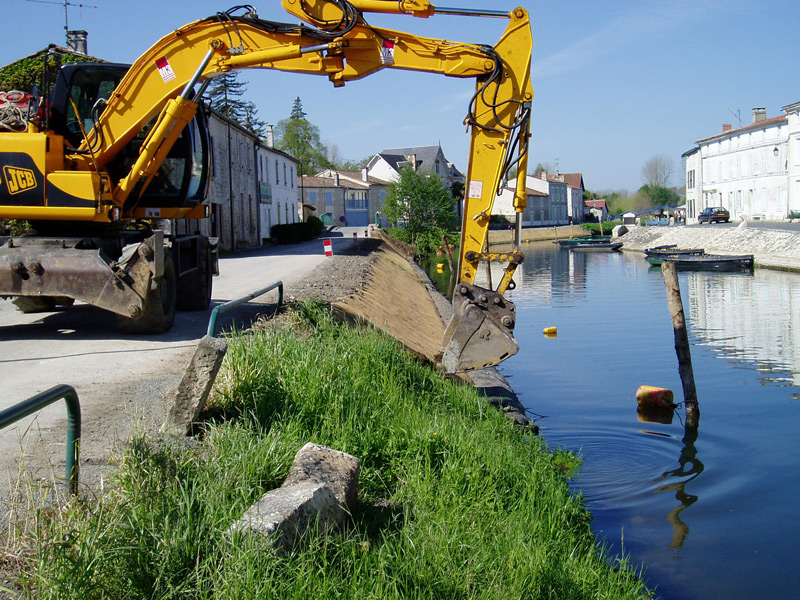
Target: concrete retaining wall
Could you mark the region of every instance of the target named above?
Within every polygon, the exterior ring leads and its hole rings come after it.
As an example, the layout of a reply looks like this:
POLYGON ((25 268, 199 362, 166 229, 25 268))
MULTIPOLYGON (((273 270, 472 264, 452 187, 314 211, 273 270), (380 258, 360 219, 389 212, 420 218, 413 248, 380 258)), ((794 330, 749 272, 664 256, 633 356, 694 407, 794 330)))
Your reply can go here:
POLYGON ((635 227, 618 239, 623 243, 623 250, 643 251, 647 248, 662 245, 675 244, 680 248, 703 248, 707 253, 728 254, 753 254, 756 267, 762 267, 796 271, 800 271, 800 233, 790 231, 761 229, 749 227, 718 227, 708 226, 644 227, 635 227))
MULTIPOLYGON (((530 228, 522 229, 521 238, 523 242, 529 242, 566 239, 573 237, 585 237, 591 234, 583 227, 576 225, 569 226, 552 227, 530 228)), ((496 244, 513 243, 514 239, 514 230, 489 230, 489 243, 496 244)))

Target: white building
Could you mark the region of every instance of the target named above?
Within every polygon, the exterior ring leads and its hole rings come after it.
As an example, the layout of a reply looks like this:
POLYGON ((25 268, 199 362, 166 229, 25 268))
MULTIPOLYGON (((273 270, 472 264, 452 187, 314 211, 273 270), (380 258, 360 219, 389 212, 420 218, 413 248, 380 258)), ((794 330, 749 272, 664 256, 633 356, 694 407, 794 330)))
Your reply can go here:
POLYGON ((297 183, 299 161, 286 153, 274 148, 272 126, 268 125, 266 144, 256 143, 255 148, 258 175, 259 221, 260 240, 265 241, 271 238, 271 228, 276 225, 295 223, 301 220, 301 213, 298 206, 299 198, 297 183))
MULTIPOLYGON (((566 176, 545 174, 540 177, 528 175, 526 179, 526 189, 527 205, 522 214, 522 225, 528 227, 563 225, 568 224, 570 219, 569 212, 570 200, 573 196, 573 190, 566 181, 566 176)), ((506 216, 511 222, 516 219, 513 203, 515 191, 513 187, 507 187, 496 198, 491 213, 506 216)), ((583 222, 583 215, 581 211, 581 218, 579 222, 583 222)))
POLYGON ((410 166, 416 171, 422 174, 438 176, 449 189, 456 182, 464 183, 465 178, 452 163, 447 160, 440 145, 404 148, 386 149, 375 155, 366 165, 369 175, 385 182, 397 181, 400 177, 400 169, 404 166, 410 166))
POLYGON ((792 211, 800 211, 800 120, 798 113, 800 102, 783 107, 785 115, 768 119, 764 108, 753 108, 753 122, 735 130, 728 124, 723 125, 722 133, 698 140, 696 147, 684 153, 685 165, 688 222, 696 222, 698 213, 705 207, 722 206, 730 211, 732 220, 740 218, 778 220, 786 218, 792 211))

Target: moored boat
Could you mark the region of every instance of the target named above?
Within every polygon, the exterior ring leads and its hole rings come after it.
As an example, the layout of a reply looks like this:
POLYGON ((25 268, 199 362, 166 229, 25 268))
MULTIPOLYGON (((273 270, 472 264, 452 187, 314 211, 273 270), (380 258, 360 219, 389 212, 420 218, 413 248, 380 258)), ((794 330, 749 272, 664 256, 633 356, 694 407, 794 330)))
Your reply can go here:
POLYGON ((754 264, 754 259, 753 255, 723 255, 704 254, 700 255, 676 256, 667 256, 662 258, 662 262, 673 262, 678 270, 732 271, 753 270, 754 264))
POLYGON ((666 257, 676 257, 701 256, 705 254, 704 249, 700 248, 690 249, 679 249, 675 247, 666 248, 662 247, 656 247, 658 248, 646 249, 645 252, 646 258, 649 263, 653 265, 660 265, 666 257))
POLYGON ((611 235, 604 235, 602 236, 596 236, 580 238, 572 238, 564 240, 557 240, 553 242, 563 247, 571 247, 577 245, 592 244, 603 243, 607 242, 611 239, 611 235))
POLYGON ((623 244, 622 242, 613 242, 608 241, 604 242, 597 242, 582 244, 576 244, 568 247, 570 250, 577 251, 608 251, 619 250, 623 244))

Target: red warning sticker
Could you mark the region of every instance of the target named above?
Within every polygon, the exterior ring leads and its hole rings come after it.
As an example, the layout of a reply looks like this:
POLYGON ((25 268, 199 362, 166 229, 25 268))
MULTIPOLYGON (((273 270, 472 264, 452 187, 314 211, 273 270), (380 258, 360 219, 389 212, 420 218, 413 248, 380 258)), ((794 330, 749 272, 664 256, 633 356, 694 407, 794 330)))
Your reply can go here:
POLYGON ((395 42, 388 40, 383 40, 380 55, 380 63, 390 65, 394 63, 395 42))
POLYGON ((165 83, 177 78, 169 62, 166 57, 161 57, 155 61, 156 66, 162 78, 165 83))

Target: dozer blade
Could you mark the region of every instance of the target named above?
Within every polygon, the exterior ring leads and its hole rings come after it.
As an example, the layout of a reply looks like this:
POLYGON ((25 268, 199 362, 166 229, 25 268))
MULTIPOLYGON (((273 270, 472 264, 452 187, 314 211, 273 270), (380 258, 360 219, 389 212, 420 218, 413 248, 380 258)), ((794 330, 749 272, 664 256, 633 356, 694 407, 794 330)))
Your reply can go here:
POLYGON ((480 287, 465 283, 459 283, 456 287, 453 297, 453 316, 446 329, 443 339, 442 365, 446 373, 453 373, 494 366, 518 352, 519 347, 513 336, 513 330, 515 323, 515 306, 500 294, 480 287))

